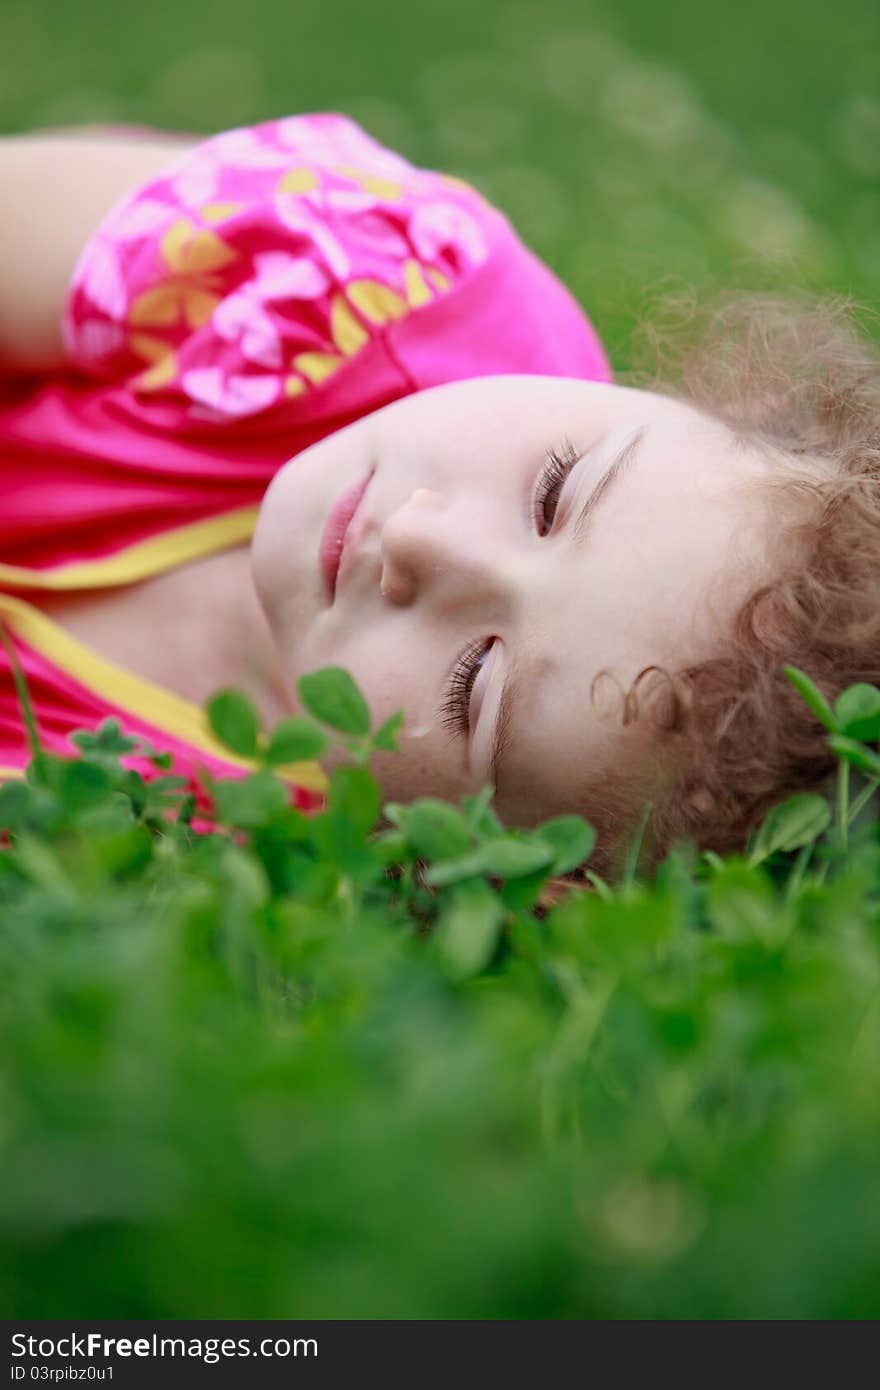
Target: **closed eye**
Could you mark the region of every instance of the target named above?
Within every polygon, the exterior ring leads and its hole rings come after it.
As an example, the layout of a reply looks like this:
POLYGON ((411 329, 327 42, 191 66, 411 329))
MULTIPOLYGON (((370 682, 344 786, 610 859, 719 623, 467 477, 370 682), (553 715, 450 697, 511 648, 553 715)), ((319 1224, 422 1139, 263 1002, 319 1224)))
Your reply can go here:
POLYGON ((541 472, 532 505, 532 519, 535 529, 540 535, 547 534, 540 529, 545 524, 552 528, 553 517, 547 522, 546 514, 548 501, 552 498, 554 518, 562 487, 582 455, 570 440, 566 438, 560 451, 550 448, 547 452, 547 463, 541 472))

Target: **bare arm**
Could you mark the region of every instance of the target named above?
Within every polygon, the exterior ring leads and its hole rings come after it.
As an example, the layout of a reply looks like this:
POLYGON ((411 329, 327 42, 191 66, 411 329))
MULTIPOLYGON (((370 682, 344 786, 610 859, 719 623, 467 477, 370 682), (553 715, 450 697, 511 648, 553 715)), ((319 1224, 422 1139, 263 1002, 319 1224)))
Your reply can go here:
POLYGON ((0 136, 0 372, 40 372, 60 369, 67 365, 60 334, 61 318, 69 283, 79 254, 106 212, 123 196, 163 170, 184 149, 198 142, 199 137, 106 135, 75 128, 71 131, 0 136))

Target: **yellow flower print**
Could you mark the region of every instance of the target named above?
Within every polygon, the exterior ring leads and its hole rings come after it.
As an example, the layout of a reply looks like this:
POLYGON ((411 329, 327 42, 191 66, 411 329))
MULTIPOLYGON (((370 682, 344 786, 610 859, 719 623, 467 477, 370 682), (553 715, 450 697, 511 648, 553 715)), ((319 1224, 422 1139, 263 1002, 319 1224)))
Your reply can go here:
MULTIPOLYGON (((338 353, 314 351, 297 354, 291 364, 314 384, 319 384, 330 376, 343 364, 344 360, 352 356, 369 341, 369 334, 352 312, 343 295, 337 292, 331 302, 331 312, 330 327, 334 345, 338 349, 338 353)), ((292 383, 300 382, 298 377, 288 378, 285 389, 290 394, 298 394, 292 383)))
POLYGON ((214 231, 195 228, 189 218, 184 217, 177 220, 162 236, 160 245, 163 258, 171 270, 178 274, 190 276, 218 270, 238 258, 239 253, 233 248, 228 246, 214 231))
POLYGON ((297 167, 290 170, 282 177, 278 186, 277 192, 290 194, 311 192, 319 188, 319 180, 314 171, 306 167, 297 167))
POLYGON ((432 291, 426 282, 420 263, 413 259, 408 259, 404 266, 404 278, 406 297, 411 307, 417 307, 430 301, 433 297, 432 291))
POLYGON ((368 341, 369 335, 354 315, 341 294, 335 294, 331 306, 331 333, 335 344, 346 357, 352 356, 368 341))
POLYGON ((315 385, 319 384, 333 374, 344 362, 345 358, 332 354, 313 351, 297 354, 293 359, 292 365, 315 385))
POLYGON ((399 181, 377 176, 353 167, 345 165, 332 167, 332 172, 355 183, 364 191, 387 201, 398 201, 402 199, 404 191, 403 186, 399 181))
POLYGON ((176 355, 172 347, 164 340, 145 334, 132 334, 128 342, 131 350, 152 364, 132 380, 132 387, 139 391, 148 391, 157 390, 168 384, 175 378, 177 370, 176 355))
POLYGON ((492 205, 486 199, 479 189, 457 176, 448 174, 437 174, 439 178, 450 187, 456 190, 466 192, 476 197, 483 206, 491 209, 492 205))
POLYGON ((439 291, 445 292, 451 288, 452 283, 450 279, 441 272, 432 267, 427 267, 427 273, 432 282, 439 291))
POLYGON ((146 327, 168 326, 179 321, 182 313, 190 327, 197 328, 204 324, 220 301, 220 296, 210 293, 207 289, 178 282, 171 282, 146 291, 133 300, 129 312, 129 321, 133 326, 146 327))
POLYGON ((407 301, 385 284, 370 277, 349 282, 345 287, 345 293, 361 314, 373 324, 380 325, 391 319, 397 319, 405 316, 408 311, 407 301))
MULTIPOLYGON (((342 293, 335 294, 331 302, 331 334, 336 352, 309 351, 297 354, 290 364, 313 384, 318 385, 335 373, 347 358, 354 356, 369 340, 369 333, 357 319, 346 301, 346 297, 369 323, 379 326, 391 319, 403 318, 411 310, 431 301, 434 297, 426 276, 432 281, 436 289, 442 292, 449 288, 451 282, 442 273, 411 258, 404 265, 405 298, 383 282, 368 277, 349 282, 342 293)), ((299 394, 304 385, 299 377, 286 378, 285 390, 288 395, 299 394)))
POLYGON ((242 205, 238 203, 228 202, 217 202, 206 204, 199 208, 199 214, 203 221, 214 223, 222 222, 237 213, 242 205))
POLYGON ((174 277, 143 292, 131 302, 128 318, 129 323, 138 327, 168 327, 178 322, 182 315, 190 327, 197 328, 207 322, 221 298, 212 291, 222 287, 222 281, 214 273, 237 258, 239 253, 227 245, 214 231, 196 228, 188 217, 177 220, 163 235, 160 246, 162 256, 174 277))

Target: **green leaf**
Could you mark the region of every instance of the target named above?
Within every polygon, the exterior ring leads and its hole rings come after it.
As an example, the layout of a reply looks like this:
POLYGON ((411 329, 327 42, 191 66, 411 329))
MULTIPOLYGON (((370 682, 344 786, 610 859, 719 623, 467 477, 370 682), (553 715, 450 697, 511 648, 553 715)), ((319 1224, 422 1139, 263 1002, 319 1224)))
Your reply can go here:
POLYGON ((359 835, 366 836, 373 830, 380 811, 381 795, 379 787, 375 779, 366 768, 349 764, 342 764, 331 772, 328 794, 328 805, 330 810, 346 818, 359 835))
POLYGON ((169 752, 157 752, 149 740, 143 738, 139 739, 139 755, 147 758, 155 767, 167 770, 173 765, 173 755, 169 752))
POLYGON ((152 857, 153 840, 149 830, 143 825, 120 827, 90 821, 89 828, 92 833, 91 850, 106 876, 117 876, 136 872, 148 865, 152 857), (107 833, 115 829, 118 833, 107 833))
POLYGON ((529 912, 535 905, 552 873, 552 868, 546 867, 521 877, 508 879, 502 884, 499 895, 504 905, 516 913, 529 912))
POLYGON ((824 832, 831 820, 831 810, 826 799, 815 793, 797 794, 771 809, 765 818, 749 855, 749 866, 755 866, 776 851, 791 851, 811 842, 824 832))
MULTIPOLYGON (((310 817, 310 833, 313 846, 324 860, 357 883, 365 884, 382 875, 383 867, 370 842, 365 842, 363 835, 363 824, 359 825, 347 815, 332 809, 310 817)), ((361 768, 353 768, 353 772, 363 772, 361 768)))
POLYGON ((405 833, 409 817, 410 807, 404 803, 388 802, 383 809, 383 814, 388 821, 400 830, 405 833))
POLYGON ((152 779, 146 784, 148 790, 152 793, 164 793, 171 790, 176 790, 185 787, 189 784, 189 778, 181 775, 169 775, 152 779))
POLYGON ((306 716, 294 716, 281 721, 272 732, 266 749, 263 755, 265 763, 273 766, 317 758, 325 751, 327 743, 326 735, 306 716))
POLYGON ((65 808, 72 811, 78 811, 105 801, 113 786, 113 781, 108 771, 97 763, 86 761, 70 761, 65 766, 59 780, 58 795, 65 808))
POLYGON ((220 741, 237 754, 244 757, 256 756, 259 728, 259 720, 253 705, 244 693, 234 688, 229 688, 216 693, 207 703, 205 707, 212 730, 220 741))
POLYGON ((235 901, 250 907, 260 907, 269 896, 270 886, 264 867, 253 855, 246 853, 236 845, 228 842, 224 845, 221 861, 221 872, 227 888, 235 901))
POLYGON ((577 867, 587 859, 595 844, 596 832, 594 827, 577 815, 566 815, 547 821, 537 828, 541 840, 551 846, 555 851, 555 858, 551 866, 553 874, 563 874, 577 867))
POLYGON ((289 795, 285 786, 269 772, 258 772, 244 779, 218 779, 213 783, 212 792, 216 804, 218 817, 224 823, 247 829, 265 826, 277 815, 285 810, 289 803, 289 795))
POLYGON ((308 711, 319 721, 345 733, 362 736, 368 734, 370 725, 370 714, 367 704, 349 673, 341 667, 330 666, 302 676, 298 683, 299 694, 308 711))
POLYGON ((524 876, 553 863, 555 856, 553 847, 537 838, 519 841, 508 837, 484 842, 480 849, 484 873, 505 879, 524 876))
POLYGON ((18 780, 11 780, 0 787, 0 831, 6 830, 15 831, 25 824, 31 797, 31 790, 28 785, 18 780))
POLYGON ((138 748, 139 740, 135 737, 123 734, 118 720, 112 716, 101 722, 95 733, 83 729, 74 731, 70 736, 71 741, 85 752, 100 753, 115 759, 138 748))
POLYGON ((725 940, 742 945, 755 940, 769 947, 777 945, 786 934, 787 926, 784 906, 776 901, 772 884, 763 870, 737 859, 729 859, 709 883, 707 891, 707 913, 713 927, 725 940))
POLYGON ((15 847, 16 861, 27 878, 40 887, 57 894, 66 899, 75 900, 76 894, 74 886, 54 849, 37 836, 28 834, 20 834, 15 847))
POLYGON ((466 855, 443 861, 425 870, 424 879, 427 884, 437 887, 443 887, 476 877, 486 872, 482 854, 482 846, 479 846, 466 855))
POLYGON ((400 830, 385 830, 371 840, 371 845, 381 861, 385 865, 399 864, 409 859, 409 843, 407 838, 400 830))
POLYGON ((41 746, 32 704, 27 684, 17 653, 9 635, 5 622, 0 617, 0 639, 6 649, 13 671, 13 679, 28 738, 32 761, 36 760, 41 751, 41 746))
POLYGON ((592 884, 601 900, 607 902, 615 902, 615 895, 614 891, 608 883, 602 877, 591 870, 585 870, 585 878, 592 884))
POLYGON ((551 876, 564 874, 577 867, 586 860, 594 845, 596 836, 594 828, 577 815, 557 817, 538 827, 536 832, 542 842, 548 844, 554 852, 554 857, 549 864, 526 875, 506 881, 501 891, 501 898, 507 906, 516 911, 527 911, 534 907, 547 881, 551 876))
POLYGON ((164 820, 166 811, 176 807, 186 800, 184 790, 189 784, 189 778, 174 776, 165 776, 156 778, 145 784, 143 795, 140 799, 140 814, 144 820, 157 819, 164 820))
POLYGON ((839 735, 832 735, 827 740, 829 745, 839 758, 873 777, 880 777, 880 757, 870 749, 852 739, 839 735))
POLYGON ((433 866, 425 874, 425 881, 434 886, 445 886, 478 875, 487 875, 505 879, 525 876, 551 864, 556 856, 553 847, 538 840, 519 840, 506 838, 486 841, 469 853, 433 866))
MULTIPOLYGON (((83 810, 77 817, 77 827, 80 832, 96 833, 127 832, 135 823, 130 799, 124 792, 114 791, 99 803, 83 810)), ((148 838, 150 833, 141 827, 148 838)))
POLYGON ((864 742, 873 742, 880 738, 880 689, 867 683, 857 683, 842 692, 835 703, 834 710, 842 735, 864 742))
POLYGON ((31 759, 25 771, 26 780, 32 785, 45 787, 51 790, 56 791, 69 760, 46 752, 41 749, 31 759))
POLYGON ((125 772, 121 782, 121 789, 129 798, 136 815, 140 815, 145 809, 150 795, 146 781, 140 773, 133 769, 129 769, 125 772))
POLYGON ((424 859, 432 861, 452 858, 467 853, 471 845, 471 833, 467 822, 458 810, 442 800, 431 798, 422 798, 411 804, 406 826, 406 834, 415 854, 424 859))
POLYGON ((475 879, 455 886, 445 896, 433 934, 436 950, 454 978, 463 979, 478 973, 486 967, 496 951, 505 914, 503 905, 494 891, 484 880, 475 879))
POLYGON ((403 709, 391 715, 382 725, 373 737, 373 747, 391 751, 398 751, 396 736, 404 722, 405 714, 403 709))
POLYGON ((472 832, 482 837, 503 834, 504 826, 490 807, 490 803, 496 793, 493 784, 485 784, 477 796, 463 796, 460 801, 472 832))
POLYGON ((789 680, 795 687, 820 721, 829 732, 838 732, 837 720, 828 702, 811 679, 796 667, 785 665, 782 669, 789 680))

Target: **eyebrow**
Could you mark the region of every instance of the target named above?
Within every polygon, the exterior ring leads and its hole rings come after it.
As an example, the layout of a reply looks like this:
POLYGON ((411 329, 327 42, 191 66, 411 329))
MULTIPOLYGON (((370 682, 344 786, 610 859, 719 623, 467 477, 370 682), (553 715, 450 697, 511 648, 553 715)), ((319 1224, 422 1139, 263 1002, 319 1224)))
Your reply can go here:
MULTIPOLYGON (((503 684, 490 750, 489 767, 489 779, 497 797, 503 770, 503 761, 513 741, 512 734, 515 708, 523 687, 529 682, 530 670, 514 659, 503 684)), ((572 540, 576 546, 583 546, 590 524, 600 503, 610 492, 615 484, 632 466, 647 428, 643 425, 621 448, 590 493, 571 529, 572 540)))

